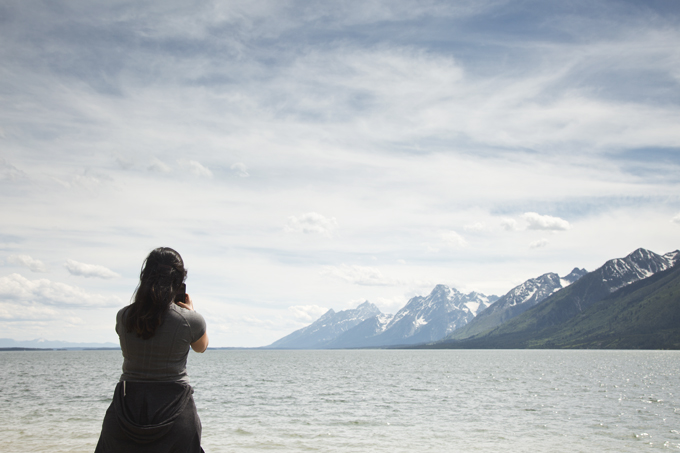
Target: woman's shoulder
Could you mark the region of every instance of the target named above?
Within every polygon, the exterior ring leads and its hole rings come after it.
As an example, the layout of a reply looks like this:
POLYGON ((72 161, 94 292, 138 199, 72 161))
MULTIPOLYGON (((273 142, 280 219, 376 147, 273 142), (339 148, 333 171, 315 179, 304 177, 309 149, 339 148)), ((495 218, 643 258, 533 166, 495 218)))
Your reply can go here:
POLYGON ((188 328, 191 343, 201 338, 206 333, 206 323, 202 315, 194 310, 190 310, 180 307, 173 303, 171 307, 168 311, 169 315, 176 318, 179 322, 188 328))
POLYGON ((129 307, 129 305, 126 306, 121 308, 117 313, 116 317, 117 321, 123 320, 122 319, 123 317, 125 312, 129 307))

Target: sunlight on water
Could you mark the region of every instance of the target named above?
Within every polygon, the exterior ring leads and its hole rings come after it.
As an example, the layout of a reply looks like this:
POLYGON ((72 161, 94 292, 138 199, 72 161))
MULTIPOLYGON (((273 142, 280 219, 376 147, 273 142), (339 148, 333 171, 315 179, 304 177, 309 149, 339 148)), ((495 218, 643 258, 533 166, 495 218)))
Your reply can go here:
MULTIPOLYGON (((663 351, 358 351, 208 351, 205 355, 190 354, 189 371, 203 428, 203 445, 207 452, 275 451, 366 452, 458 451, 561 452, 680 450, 680 353, 663 351)), ((3 415, 0 419, 0 452, 92 452, 120 370, 122 359, 119 351, 0 352, 0 385, 3 415)))

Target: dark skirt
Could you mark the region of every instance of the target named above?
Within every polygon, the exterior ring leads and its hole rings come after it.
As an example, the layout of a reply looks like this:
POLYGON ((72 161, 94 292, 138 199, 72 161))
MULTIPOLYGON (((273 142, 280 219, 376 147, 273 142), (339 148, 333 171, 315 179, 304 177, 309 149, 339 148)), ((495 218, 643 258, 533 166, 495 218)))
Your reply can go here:
POLYGON ((193 390, 190 385, 176 382, 121 382, 117 384, 112 402, 105 415, 99 440, 95 453, 117 453, 121 452, 138 453, 160 452, 167 453, 200 453, 204 450, 200 447, 201 433, 201 425, 193 399, 193 390))

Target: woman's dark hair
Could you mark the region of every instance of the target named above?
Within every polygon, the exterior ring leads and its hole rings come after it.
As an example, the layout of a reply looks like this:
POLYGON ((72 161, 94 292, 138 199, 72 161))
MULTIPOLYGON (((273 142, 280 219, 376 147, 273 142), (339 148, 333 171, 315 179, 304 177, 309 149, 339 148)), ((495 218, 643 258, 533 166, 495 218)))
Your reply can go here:
POLYGON ((152 250, 141 267, 140 282, 133 296, 134 300, 125 313, 125 327, 128 332, 136 332, 137 336, 146 339, 150 338, 154 335, 157 328, 162 322, 163 315, 169 307, 187 276, 183 261, 179 253, 172 248, 162 247, 152 250))

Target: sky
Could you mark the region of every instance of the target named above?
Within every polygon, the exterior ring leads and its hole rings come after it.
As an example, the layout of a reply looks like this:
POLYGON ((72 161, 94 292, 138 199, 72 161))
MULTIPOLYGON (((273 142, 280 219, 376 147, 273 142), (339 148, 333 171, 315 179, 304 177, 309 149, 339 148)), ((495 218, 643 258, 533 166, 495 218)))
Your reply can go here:
POLYGON ((575 267, 591 270, 642 247, 663 254, 680 248, 680 1, 257 1, 0 1, 0 338, 116 343, 115 312, 130 302, 144 258, 156 247, 169 246, 181 252, 188 270, 187 291, 207 323, 212 347, 263 347, 313 321, 329 309, 346 310, 368 300, 385 313, 396 313, 412 296, 428 294, 438 284, 499 296, 526 280, 552 271, 564 276, 575 267))

